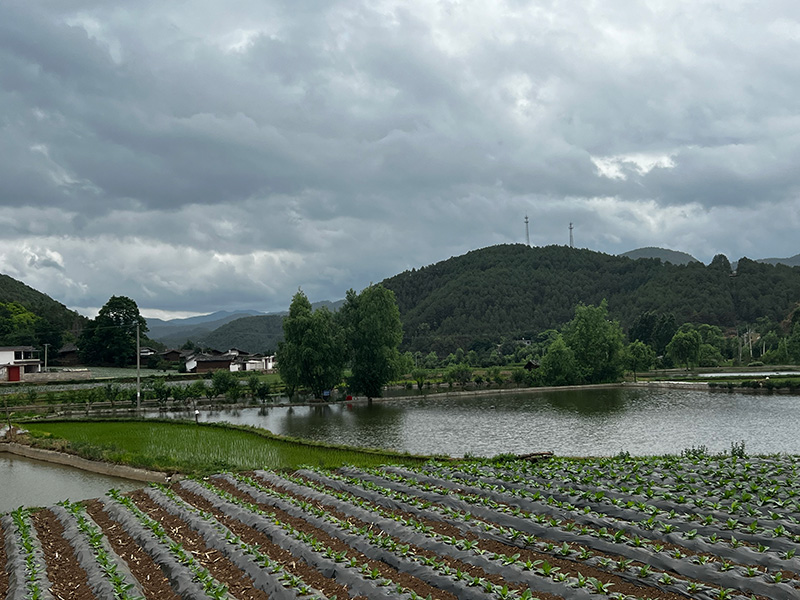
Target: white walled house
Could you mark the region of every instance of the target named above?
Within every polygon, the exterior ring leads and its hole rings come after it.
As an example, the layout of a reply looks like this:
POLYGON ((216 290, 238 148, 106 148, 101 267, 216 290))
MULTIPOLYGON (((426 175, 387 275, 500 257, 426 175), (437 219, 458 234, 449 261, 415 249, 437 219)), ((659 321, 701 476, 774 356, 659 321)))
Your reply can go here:
POLYGON ((39 351, 31 346, 10 346, 6 347, 0 347, 0 380, 9 381, 23 381, 25 373, 40 373, 42 369, 42 365, 39 355, 39 351))
POLYGON ((275 369, 276 365, 275 356, 252 356, 243 361, 245 371, 270 371, 275 369))

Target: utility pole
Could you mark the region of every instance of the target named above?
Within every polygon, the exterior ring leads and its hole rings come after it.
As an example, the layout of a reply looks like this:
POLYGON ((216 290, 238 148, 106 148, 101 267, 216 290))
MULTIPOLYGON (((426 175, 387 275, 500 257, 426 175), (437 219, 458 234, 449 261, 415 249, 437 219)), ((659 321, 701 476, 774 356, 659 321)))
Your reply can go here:
POLYGON ((136 385, 137 411, 141 410, 141 396, 140 373, 140 325, 137 320, 136 329, 136 358, 137 370, 136 385))
POLYGON ((569 224, 569 244, 570 248, 574 248, 573 235, 573 224, 571 221, 569 224))
POLYGON ((525 224, 526 240, 526 244, 530 247, 529 228, 529 219, 527 215, 526 215, 524 220, 525 224))
POLYGON ((44 369, 46 373, 47 372, 48 362, 48 348, 50 344, 46 343, 44 344, 45 352, 44 369))

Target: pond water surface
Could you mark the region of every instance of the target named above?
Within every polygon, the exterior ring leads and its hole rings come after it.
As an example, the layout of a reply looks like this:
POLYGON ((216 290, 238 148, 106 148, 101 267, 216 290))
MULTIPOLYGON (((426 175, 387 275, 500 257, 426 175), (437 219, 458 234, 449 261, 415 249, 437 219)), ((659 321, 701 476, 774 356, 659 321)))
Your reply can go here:
MULTIPOLYGON (((626 451, 636 455, 678 453, 687 448, 704 445, 712 452, 729 451, 732 443, 745 442, 747 453, 800 453, 800 395, 731 393, 676 389, 624 387, 587 390, 544 391, 482 396, 432 396, 422 399, 395 399, 366 404, 333 403, 326 406, 273 407, 201 412, 200 419, 258 426, 282 435, 357 446, 385 448, 413 453, 490 456, 507 452, 519 454, 546 450, 569 456, 603 456, 626 451)), ((194 419, 193 413, 168 413, 178 418, 194 419)))
POLYGON ((144 487, 144 483, 97 474, 61 465, 37 461, 3 452, 0 456, 0 514, 13 510, 21 506, 50 506, 67 499, 74 501, 102 497, 111 487, 126 491, 144 487))

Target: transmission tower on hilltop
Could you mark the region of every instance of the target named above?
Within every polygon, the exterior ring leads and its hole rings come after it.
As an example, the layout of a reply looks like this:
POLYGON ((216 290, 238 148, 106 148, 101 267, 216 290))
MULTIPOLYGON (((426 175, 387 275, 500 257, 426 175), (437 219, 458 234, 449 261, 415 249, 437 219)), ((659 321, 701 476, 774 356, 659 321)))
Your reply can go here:
POLYGON ((527 245, 530 246, 529 229, 529 219, 527 215, 526 215, 524 220, 525 224, 526 242, 527 245))
POLYGON ((569 224, 569 244, 570 248, 574 248, 573 233, 573 224, 571 221, 569 224))

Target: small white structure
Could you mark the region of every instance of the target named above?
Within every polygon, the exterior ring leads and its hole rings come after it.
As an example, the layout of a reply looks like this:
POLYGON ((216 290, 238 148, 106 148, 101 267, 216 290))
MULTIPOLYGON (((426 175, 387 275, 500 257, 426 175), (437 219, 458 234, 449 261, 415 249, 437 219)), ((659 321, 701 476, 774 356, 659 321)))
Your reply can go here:
POLYGON ((243 361, 244 369, 246 371, 270 371, 275 369, 276 366, 275 355, 269 356, 253 356, 249 357, 243 361))
POLYGON ((233 372, 258 371, 273 371, 277 365, 275 356, 250 355, 240 350, 234 348, 223 354, 210 355, 199 353, 188 356, 185 362, 185 368, 187 372, 204 372, 226 368, 233 372))

